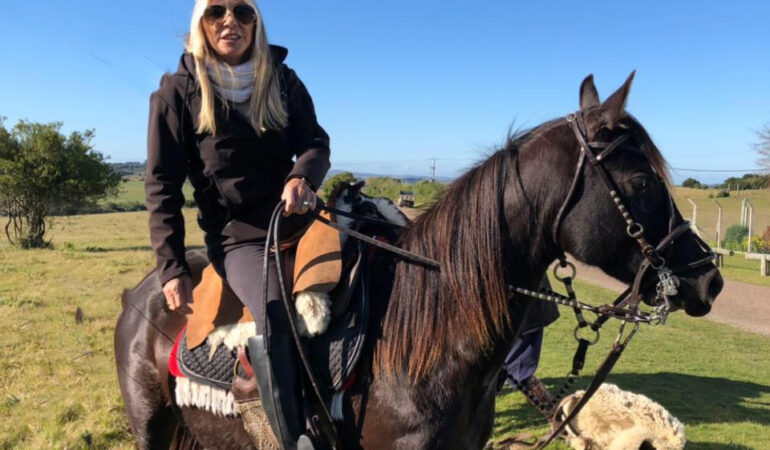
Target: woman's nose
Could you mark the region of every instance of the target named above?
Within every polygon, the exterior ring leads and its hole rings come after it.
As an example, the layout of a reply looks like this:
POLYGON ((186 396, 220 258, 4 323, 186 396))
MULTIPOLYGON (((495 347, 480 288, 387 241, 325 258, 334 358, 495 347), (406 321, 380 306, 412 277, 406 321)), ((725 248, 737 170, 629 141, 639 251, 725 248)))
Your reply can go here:
POLYGON ((222 23, 225 25, 231 26, 237 23, 237 21, 232 10, 228 8, 226 12, 222 23))

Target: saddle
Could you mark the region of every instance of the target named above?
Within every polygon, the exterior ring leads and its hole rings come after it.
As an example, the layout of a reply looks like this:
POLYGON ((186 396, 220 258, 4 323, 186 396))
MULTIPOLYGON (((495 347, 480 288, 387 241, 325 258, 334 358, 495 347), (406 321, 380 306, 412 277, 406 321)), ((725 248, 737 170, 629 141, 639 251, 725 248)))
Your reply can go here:
MULTIPOLYGON (((325 332, 304 340, 316 376, 334 406, 332 398, 343 391, 354 377, 355 368, 361 356, 369 323, 369 279, 368 262, 373 253, 368 245, 346 236, 316 220, 300 240, 295 250, 282 252, 293 264, 286 264, 287 279, 293 280, 291 291, 297 296, 309 292, 327 295, 330 301, 328 327, 325 332)), ((256 327, 252 316, 210 264, 204 269, 201 281, 194 290, 194 312, 188 319, 188 324, 177 340, 170 371, 182 381, 177 383, 177 402, 180 406, 191 405, 226 414, 235 414, 235 410, 226 404, 232 401, 231 387, 236 372, 244 376, 243 370, 236 365, 238 347, 245 345, 247 338, 256 334, 256 327)), ((332 193, 329 203, 339 210, 392 222, 406 227, 408 220, 389 200, 370 198, 360 193, 361 185, 344 185, 332 193)), ((326 215, 328 219, 370 235, 376 235, 395 240, 398 232, 393 229, 326 215)))

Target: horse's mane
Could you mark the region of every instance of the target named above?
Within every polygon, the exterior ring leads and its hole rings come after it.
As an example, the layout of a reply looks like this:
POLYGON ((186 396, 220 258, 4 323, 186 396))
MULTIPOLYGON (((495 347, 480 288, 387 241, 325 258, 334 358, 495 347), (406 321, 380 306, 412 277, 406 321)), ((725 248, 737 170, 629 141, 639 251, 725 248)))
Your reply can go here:
POLYGON ((470 336, 466 346, 484 348, 508 326, 507 305, 502 242, 507 229, 503 213, 503 198, 506 174, 518 145, 527 136, 519 135, 509 140, 507 145, 476 166, 450 185, 431 209, 417 219, 401 237, 400 245, 409 251, 436 259, 442 266, 441 272, 410 263, 398 263, 390 304, 384 320, 382 333, 384 342, 378 349, 376 360, 379 369, 389 374, 406 372, 412 380, 420 380, 455 351, 460 329, 470 336))

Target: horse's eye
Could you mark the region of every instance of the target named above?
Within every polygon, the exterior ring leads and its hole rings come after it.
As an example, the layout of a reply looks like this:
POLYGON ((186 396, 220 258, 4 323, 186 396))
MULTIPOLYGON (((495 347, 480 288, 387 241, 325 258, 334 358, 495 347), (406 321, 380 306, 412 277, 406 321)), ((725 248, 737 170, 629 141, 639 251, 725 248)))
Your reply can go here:
POLYGON ((650 185, 650 178, 647 176, 638 176, 631 179, 631 185, 634 191, 634 193, 638 194, 646 192, 650 185))

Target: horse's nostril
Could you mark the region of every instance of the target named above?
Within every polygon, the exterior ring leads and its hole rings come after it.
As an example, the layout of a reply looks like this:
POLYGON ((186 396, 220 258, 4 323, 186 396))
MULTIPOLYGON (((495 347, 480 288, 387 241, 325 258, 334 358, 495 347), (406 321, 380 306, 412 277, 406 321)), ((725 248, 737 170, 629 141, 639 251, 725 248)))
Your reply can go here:
POLYGON ((715 270, 713 275, 709 283, 708 288, 708 292, 710 301, 713 302, 721 291, 724 283, 722 278, 718 271, 715 270))

